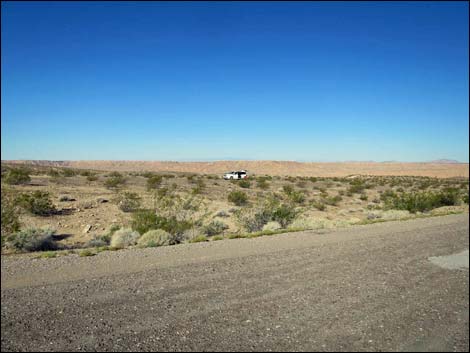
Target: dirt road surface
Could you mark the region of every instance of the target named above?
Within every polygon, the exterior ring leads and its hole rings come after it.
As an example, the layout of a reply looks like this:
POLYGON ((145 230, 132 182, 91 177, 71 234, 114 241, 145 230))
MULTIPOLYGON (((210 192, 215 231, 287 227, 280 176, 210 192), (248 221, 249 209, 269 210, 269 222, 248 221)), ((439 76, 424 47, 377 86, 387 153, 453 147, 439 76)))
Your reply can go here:
POLYGON ((33 259, 23 256, 5 256, 1 262, 1 351, 28 350, 53 351, 117 351, 183 350, 224 351, 350 351, 467 351, 469 347, 469 284, 468 261, 469 229, 468 214, 463 214, 398 222, 388 222, 333 231, 295 233, 251 239, 238 239, 151 249, 104 252, 92 257, 68 256, 50 259, 33 259), (430 259, 454 254, 458 257, 451 270, 430 259), (460 260, 467 255, 467 263, 460 260))

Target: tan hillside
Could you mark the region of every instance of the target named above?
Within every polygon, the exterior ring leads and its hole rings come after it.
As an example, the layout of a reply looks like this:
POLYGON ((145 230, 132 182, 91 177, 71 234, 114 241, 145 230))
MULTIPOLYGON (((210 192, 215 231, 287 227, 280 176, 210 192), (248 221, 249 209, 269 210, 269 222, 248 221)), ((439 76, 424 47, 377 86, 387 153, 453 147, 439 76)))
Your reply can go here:
POLYGON ((304 176, 337 177, 346 176, 354 174, 382 176, 392 175, 397 176, 424 176, 444 178, 451 177, 469 177, 469 163, 411 163, 387 162, 383 163, 377 162, 333 162, 327 163, 284 161, 230 161, 196 162, 152 161, 108 161, 10 161, 21 163, 32 163, 40 165, 48 165, 65 166, 82 169, 91 169, 111 171, 143 171, 168 172, 181 172, 203 174, 220 174, 230 170, 244 169, 253 174, 304 176))

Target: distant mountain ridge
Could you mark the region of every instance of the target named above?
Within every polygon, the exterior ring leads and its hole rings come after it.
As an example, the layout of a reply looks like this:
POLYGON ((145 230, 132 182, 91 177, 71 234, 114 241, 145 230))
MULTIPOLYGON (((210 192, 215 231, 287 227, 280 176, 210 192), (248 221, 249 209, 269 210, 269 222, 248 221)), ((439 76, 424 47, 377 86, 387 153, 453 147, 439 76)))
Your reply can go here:
POLYGON ((460 164, 462 163, 456 160, 450 159, 436 159, 438 160, 434 160, 427 163, 447 164, 460 164))

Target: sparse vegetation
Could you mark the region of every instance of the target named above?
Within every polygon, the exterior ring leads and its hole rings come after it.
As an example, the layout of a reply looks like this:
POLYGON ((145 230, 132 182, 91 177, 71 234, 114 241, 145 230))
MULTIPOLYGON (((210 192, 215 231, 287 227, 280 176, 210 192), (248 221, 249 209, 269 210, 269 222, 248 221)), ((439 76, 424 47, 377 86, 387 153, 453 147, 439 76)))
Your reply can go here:
POLYGON ((105 182, 104 184, 107 188, 111 189, 115 189, 121 186, 125 183, 125 179, 123 175, 117 172, 113 172, 109 174, 108 178, 105 182))
POLYGON ((5 177, 1 179, 4 179, 5 183, 9 184, 10 185, 18 185, 25 184, 29 183, 31 179, 28 170, 24 168, 12 168, 7 172, 5 177))
MULTIPOLYGON (((57 245, 68 238, 72 246, 92 248, 95 253, 117 249, 109 244, 114 234, 122 224, 141 234, 156 230, 170 234, 164 244, 170 245, 193 240, 200 236, 213 240, 237 237, 250 238, 314 226, 336 227, 357 222, 373 222, 416 217, 416 213, 424 212, 428 215, 443 214, 468 210, 468 199, 469 191, 468 178, 442 179, 419 177, 355 176, 348 178, 256 176, 251 174, 249 180, 224 181, 218 176, 209 175, 167 174, 148 172, 111 173, 87 170, 83 171, 57 166, 23 168, 34 182, 7 185, 5 179, 17 166, 2 165, 2 247, 4 252, 23 251, 7 245, 7 236, 19 233, 25 224, 39 229, 51 223, 61 232, 53 237, 57 245), (106 182, 117 178, 118 184, 111 183, 107 185, 113 192, 107 191, 102 183, 89 183, 88 176, 106 182), (251 186, 245 190, 241 188, 247 181, 251 186), (328 220, 315 223, 318 218, 328 220), (108 224, 113 224, 112 228, 104 229, 108 224)), ((143 245, 145 238, 139 236, 135 242, 118 246, 160 246, 150 240, 143 245)))
POLYGON ((4 242, 4 237, 8 236, 20 230, 19 209, 14 194, 11 190, 3 189, 2 187, 1 195, 1 231, 2 247, 4 242))
POLYGON ((151 175, 145 176, 148 178, 147 181, 147 190, 152 190, 157 189, 159 188, 161 184, 163 179, 162 177, 163 176, 150 174, 151 175))
POLYGON ((228 196, 228 201, 238 206, 242 206, 246 204, 247 204, 248 199, 247 194, 241 191, 232 191, 228 196))
POLYGON ((225 223, 217 220, 214 220, 204 227, 204 233, 208 236, 212 236, 217 235, 222 233, 229 228, 228 227, 225 223))
POLYGON ((50 198, 50 194, 47 192, 38 190, 31 193, 24 193, 18 196, 17 200, 18 204, 26 210, 35 215, 42 216, 51 216, 57 211, 50 198))
POLYGON ((248 180, 244 179, 243 179, 239 181, 238 184, 241 188, 250 188, 251 184, 248 180))
POLYGON ((57 245, 52 236, 53 236, 55 230, 48 228, 28 228, 12 234, 6 236, 5 241, 5 246, 12 249, 23 252, 42 251, 53 250, 57 249, 57 245))
POLYGON ((123 193, 118 195, 116 199, 119 209, 123 211, 124 212, 131 212, 135 211, 140 208, 141 204, 141 199, 137 193, 133 192, 125 192, 123 193))

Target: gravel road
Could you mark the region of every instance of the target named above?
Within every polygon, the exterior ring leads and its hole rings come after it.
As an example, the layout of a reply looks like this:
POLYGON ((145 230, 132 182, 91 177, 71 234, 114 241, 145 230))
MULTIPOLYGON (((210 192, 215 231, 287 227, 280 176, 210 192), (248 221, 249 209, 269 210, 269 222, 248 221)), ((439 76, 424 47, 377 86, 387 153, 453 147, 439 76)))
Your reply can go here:
POLYGON ((463 214, 398 222, 391 222, 318 232, 310 231, 250 239, 237 239, 150 249, 104 252, 92 257, 67 256, 49 259, 33 259, 27 256, 1 256, 1 351, 8 351, 218 351, 446 351, 469 351, 469 267, 445 268, 429 258, 458 254, 459 264, 469 247, 469 227, 468 214, 463 214))

